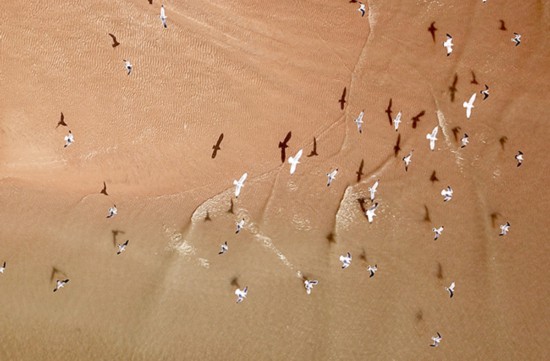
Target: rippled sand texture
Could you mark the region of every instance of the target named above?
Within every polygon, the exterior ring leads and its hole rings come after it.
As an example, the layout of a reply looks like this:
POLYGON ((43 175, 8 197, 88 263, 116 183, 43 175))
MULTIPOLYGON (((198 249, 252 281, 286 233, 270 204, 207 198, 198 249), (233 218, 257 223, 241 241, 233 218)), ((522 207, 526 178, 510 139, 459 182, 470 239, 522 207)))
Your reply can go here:
POLYGON ((368 1, 368 13, 362 19, 355 4, 347 1, 165 1, 169 29, 161 28, 159 1, 31 1, 3 1, 0 14, 0 175, 0 262, 7 260, 7 269, 0 277, 1 360, 166 360, 229 359, 284 360, 542 360, 548 353, 549 306, 548 181, 549 6, 545 2, 453 1, 368 1), (377 218, 368 225, 357 200, 379 178, 377 218), (294 176, 281 161, 278 143, 292 130, 287 157, 304 148, 304 155, 294 176), (467 120, 461 103, 489 84, 490 99, 477 98, 471 119, 467 120), (231 214, 232 182, 246 171, 249 176, 231 214), (385 112, 391 98, 394 117, 401 110, 403 123, 396 134, 385 112), (424 135, 440 125, 436 151, 431 153, 424 135), (442 45, 446 32, 454 36, 454 52, 448 58, 442 45), (338 256, 350 251, 354 258, 351 267, 342 271, 338 256), (248 285, 248 298, 237 306, 233 290, 248 285), (307 297, 302 278, 319 279, 319 285, 307 297), (439 192, 449 184, 455 189, 452 201, 444 203, 439 192), (352 120, 364 109, 364 133, 359 134, 352 120), (66 288, 52 294, 56 278, 70 278, 66 288), (336 181, 327 189, 325 173, 339 167, 336 181), (401 158, 415 149, 410 170, 405 172, 401 158), (215 160, 210 153, 221 132, 225 136, 215 160), (130 239, 127 251, 117 257, 115 244, 130 239), (75 144, 62 148, 68 128, 75 134, 75 144), (437 331, 444 336, 440 348, 428 347, 437 331), (510 235, 500 238, 498 225, 510 221, 510 235), (443 236, 434 242, 431 227, 445 225, 443 236), (514 156, 519 149, 525 153, 524 165, 517 169, 514 156), (245 230, 235 235, 235 220, 246 218, 245 230), (453 300, 443 289, 453 281, 457 284, 453 300), (122 59, 130 59, 135 69, 127 77, 122 59), (116 203, 119 215, 106 220, 107 209, 116 203), (218 257, 219 244, 229 241, 229 253, 218 257), (368 279, 368 264, 378 264, 377 276, 368 279), (461 150, 459 140, 466 131, 471 145, 461 150), (513 31, 522 34, 522 45, 513 47, 513 31), (433 20, 437 29, 435 44, 427 29, 433 20), (69 127, 55 127, 62 111, 69 127), (308 157, 316 136, 318 157, 308 157), (456 75, 455 101, 448 90, 456 75), (346 87, 345 110, 337 102, 346 87), (424 111, 415 129, 410 118, 424 111), (110 196, 99 194, 104 180, 110 196), (109 33, 121 43, 113 49, 109 33), (362 180, 355 175, 363 159, 362 180), (479 84, 471 84, 473 70, 479 84), (499 30, 501 18, 508 30, 499 30))

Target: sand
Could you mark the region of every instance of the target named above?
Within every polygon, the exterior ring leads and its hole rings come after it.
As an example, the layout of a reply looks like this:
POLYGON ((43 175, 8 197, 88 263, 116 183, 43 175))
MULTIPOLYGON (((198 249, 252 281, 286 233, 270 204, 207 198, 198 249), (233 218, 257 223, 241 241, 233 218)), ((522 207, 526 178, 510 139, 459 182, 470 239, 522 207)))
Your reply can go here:
POLYGON ((190 360, 199 359, 318 360, 363 359, 390 360, 539 360, 548 354, 549 304, 547 217, 549 213, 548 160, 549 8, 542 0, 523 3, 488 1, 368 1, 368 12, 363 19, 349 1, 205 2, 165 2, 169 28, 161 28, 159 1, 4 1, 0 15, 0 175, 0 261, 7 260, 7 270, 0 276, 2 341, 0 351, 1 360, 190 360), (357 201, 380 178, 377 218, 369 225, 357 201), (291 131, 287 157, 304 148, 304 155, 294 176, 281 161, 278 143, 291 131), (488 83, 491 97, 483 102, 479 93, 471 119, 467 120, 461 103, 488 83), (403 123, 396 134, 384 112, 391 98, 394 117, 401 110, 403 123), (234 199, 232 183, 247 171, 249 175, 239 199, 234 199), (430 152, 425 134, 440 125, 436 151, 430 152), (447 58, 442 43, 447 32, 454 36, 454 52, 447 58), (235 305, 234 288, 249 286, 248 299, 235 305), (350 251, 353 265, 343 271, 337 257, 350 251), (452 201, 444 203, 439 192, 449 184, 455 191, 452 201), (320 280, 310 296, 305 294, 303 278, 320 280), (401 158, 415 149, 410 170, 405 172, 401 158), (215 160, 210 155, 220 132, 225 136, 215 160), (70 278, 68 286, 54 294, 55 279, 70 278), (512 226, 508 236, 499 238, 499 225, 509 221, 512 226), (363 134, 358 133, 353 121, 364 110, 363 134), (437 331, 444 337, 439 349, 428 347, 437 331), (433 242, 431 227, 445 225, 442 237, 433 242), (339 168, 336 180, 326 188, 326 172, 339 168), (70 128, 76 142, 65 149, 63 138, 70 128), (525 163, 518 169, 514 156, 520 148, 525 154, 525 163), (461 150, 459 140, 463 132, 469 133, 471 144, 461 150), (127 250, 117 257, 115 244, 130 240, 127 250), (457 283, 455 298, 449 299, 443 287, 457 283), (516 48, 510 40, 514 31, 522 34, 522 44, 516 48), (433 20, 438 29, 435 44, 427 29, 433 20), (246 228, 236 236, 235 221, 245 218, 246 228), (130 59, 135 69, 128 77, 122 59, 130 59), (218 257, 219 245, 227 240, 230 252, 218 257), (376 277, 368 278, 368 264, 378 264, 376 277), (112 219, 104 218, 115 203, 120 213, 112 219), (319 155, 308 158, 315 136, 319 155), (69 127, 56 127, 62 111, 69 127), (338 102, 345 87, 347 101, 343 110, 338 102), (454 102, 448 88, 457 76, 454 102), (108 33, 114 34, 121 45, 114 48, 108 33), (425 111, 414 129, 411 118, 425 111), (364 165, 360 182, 356 174, 362 160, 364 165), (99 194, 105 180, 109 196, 99 194), (498 30, 502 18, 508 30, 498 30), (479 84, 471 84, 473 70, 479 84), (439 181, 429 181, 434 170, 439 181))

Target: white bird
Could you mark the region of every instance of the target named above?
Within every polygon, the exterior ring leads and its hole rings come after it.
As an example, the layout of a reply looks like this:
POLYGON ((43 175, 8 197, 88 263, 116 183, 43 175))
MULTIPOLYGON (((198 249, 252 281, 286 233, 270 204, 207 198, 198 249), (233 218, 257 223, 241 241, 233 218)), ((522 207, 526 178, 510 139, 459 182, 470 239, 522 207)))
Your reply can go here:
POLYGON ((505 236, 509 232, 510 224, 509 222, 505 222, 507 223, 503 225, 500 225, 500 229, 501 231, 499 235, 500 236, 505 236))
POLYGON ((0 268, 0 273, 1 273, 3 274, 6 268, 6 262, 4 261, 2 266, 0 268))
POLYGON ((244 183, 247 178, 248 174, 245 172, 238 181, 236 180, 233 181, 233 185, 235 185, 235 197, 238 198, 241 191, 242 187, 244 187, 244 183))
POLYGON ((474 107, 474 105, 473 105, 476 98, 477 93, 474 93, 470 98, 468 102, 464 102, 463 105, 464 108, 466 108, 466 115, 468 119, 470 118, 472 110, 474 107))
POLYGON ((309 281, 310 280, 304 280, 304 283, 306 291, 307 294, 310 295, 313 287, 314 286, 318 284, 318 282, 317 280, 313 280, 309 281))
POLYGON ((302 155, 303 150, 301 148, 296 154, 294 157, 289 157, 288 161, 290 165, 290 174, 292 174, 295 172, 297 164, 301 163, 299 161, 302 155))
POLYGON ((130 75, 131 72, 133 67, 132 66, 132 65, 129 60, 123 60, 125 65, 125 67, 127 71, 127 75, 130 75))
POLYGON ((433 336, 431 339, 433 340, 433 344, 429 345, 432 347, 438 347, 440 342, 441 342, 442 338, 442 336, 437 331, 437 336, 433 336))
POLYGON ((450 298, 452 298, 454 294, 455 282, 452 282, 450 286, 449 287, 445 287, 445 290, 449 292, 450 296, 450 298))
POLYGON ((227 242, 223 242, 225 243, 221 245, 221 249, 219 253, 218 253, 219 255, 223 254, 228 251, 228 247, 227 242))
POLYGON ((241 303, 247 296, 248 288, 247 286, 242 290, 238 288, 235 290, 235 294, 237 297, 236 303, 241 303))
POLYGON ((167 28, 167 22, 166 24, 167 16, 165 14, 165 10, 164 5, 161 5, 160 16, 160 18, 162 22, 164 28, 167 28))
POLYGON ((514 38, 511 39, 512 42, 515 42, 515 46, 516 46, 520 45, 521 41, 521 35, 517 33, 514 33, 514 38))
POLYGON ((412 160, 413 150, 411 150, 409 154, 401 159, 405 162, 405 170, 408 171, 408 168, 412 160))
POLYGON ((515 159, 517 160, 517 167, 521 166, 524 159, 523 158, 523 153, 522 151, 518 151, 518 153, 519 154, 515 155, 515 159))
POLYGON ((452 186, 448 186, 448 187, 444 189, 441 192, 441 194, 444 198, 445 203, 446 202, 451 200, 453 195, 453 191, 451 187, 452 186))
POLYGON ((372 223, 375 216, 376 216, 375 212, 378 206, 378 203, 376 203, 370 207, 365 213, 368 219, 369 223, 372 223))
POLYGON ((115 214, 116 216, 118 212, 116 206, 117 205, 113 205, 113 207, 109 208, 108 213, 109 213, 107 217, 105 218, 111 218, 115 216, 115 214))
POLYGON ((124 251, 125 251, 125 250, 129 243, 129 240, 127 240, 127 241, 121 244, 119 244, 117 245, 118 249, 117 254, 118 255, 124 251))
POLYGON ((370 273, 369 278, 372 278, 375 274, 377 271, 377 265, 375 264, 376 265, 372 266, 369 265, 367 269, 370 273))
POLYGON ((237 234, 243 229, 245 222, 244 218, 242 219, 238 222, 236 222, 236 234, 237 234))
POLYGON ((461 148, 462 148, 466 147, 469 142, 469 136, 465 133, 462 139, 461 140, 461 148))
POLYGON ((393 121, 394 126, 396 133, 398 130, 399 126, 401 122, 401 119, 402 113, 400 112, 399 111, 396 117, 393 121))
POLYGON ((338 168, 335 169, 329 173, 327 173, 327 179, 328 177, 327 183, 327 187, 331 185, 332 182, 335 178, 338 172, 338 168))
POLYGON ((435 148, 435 141, 437 140, 438 126, 436 126, 432 131, 432 132, 426 135, 426 140, 427 138, 430 142, 430 149, 433 151, 435 148))
POLYGON ((375 198, 375 194, 377 191, 377 190, 379 183, 379 178, 374 184, 372 187, 368 187, 368 191, 370 192, 370 198, 372 202, 375 198))
POLYGON ((360 7, 358 10, 360 13, 361 11, 361 15, 363 18, 366 12, 366 8, 364 3, 360 2, 359 1, 360 7))
POLYGON ((64 137, 65 143, 64 147, 68 147, 70 145, 74 142, 74 137, 71 131, 69 129, 69 134, 64 137))
POLYGON ((485 83, 485 90, 480 91, 480 93, 484 96, 483 100, 486 100, 489 96, 489 88, 485 83))
POLYGON ((447 39, 446 40, 443 44, 447 51, 447 56, 448 56, 452 53, 453 49, 452 50, 453 45, 452 41, 453 41, 452 35, 446 34, 447 39))
POLYGON ((352 259, 350 252, 347 252, 347 255, 341 255, 339 258, 339 259, 342 263, 342 269, 345 269, 349 267, 351 263, 352 259))
POLYGON ((437 240, 441 235, 444 229, 444 226, 440 226, 439 228, 433 228, 432 231, 433 231, 435 235, 434 236, 434 240, 437 240))
POLYGON ((363 121, 364 111, 361 111, 357 118, 356 118, 354 122, 356 123, 359 133, 362 133, 362 127, 363 121))
POLYGON ((69 281, 69 279, 64 279, 66 280, 57 280, 55 289, 52 291, 55 292, 60 289, 64 287, 69 281))

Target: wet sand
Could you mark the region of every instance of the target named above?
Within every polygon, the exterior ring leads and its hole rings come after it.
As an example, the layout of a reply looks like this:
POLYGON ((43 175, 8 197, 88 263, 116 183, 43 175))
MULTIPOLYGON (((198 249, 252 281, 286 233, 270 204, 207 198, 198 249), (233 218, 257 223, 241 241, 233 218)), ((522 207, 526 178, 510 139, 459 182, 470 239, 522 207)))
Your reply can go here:
POLYGON ((169 28, 161 28, 158 1, 33 2, 5 2, 0 13, 0 83, 3 89, 0 116, 0 220, 0 260, 9 264, 0 281, 2 295, 0 360, 160 360, 195 359, 326 360, 353 359, 400 360, 541 360, 547 352, 548 317, 547 220, 550 198, 545 189, 547 179, 549 60, 548 39, 549 9, 541 0, 522 4, 486 2, 417 1, 413 3, 368 1, 368 13, 362 19, 355 3, 279 1, 275 3, 227 2, 165 2, 169 28), (357 202, 379 178, 377 218, 369 225, 357 202), (287 157, 304 148, 302 162, 291 177, 277 146, 291 130, 287 157), (479 93, 469 121, 461 104, 485 85, 490 85, 490 98, 483 102, 479 93), (396 134, 384 111, 392 98, 393 116, 403 111, 402 125, 396 134), (249 175, 239 199, 234 199, 232 182, 247 171, 249 175), (430 152, 425 134, 440 125, 436 151, 430 152), (248 299, 236 306, 234 288, 249 286, 248 299), (445 32, 453 35, 455 47, 451 57, 445 57, 445 32), (302 277, 320 280, 310 296, 305 293, 302 277), (343 271, 337 257, 350 251, 353 265, 343 271), (444 203, 439 192, 449 184, 455 191, 452 201, 444 203), (52 294, 56 278, 70 278, 68 287, 52 294), (327 189, 325 173, 339 167, 337 179, 327 189), (405 172, 401 158, 415 149, 409 172, 405 172), (499 225, 509 221, 512 226, 507 237, 498 237, 499 225), (436 331, 444 336, 440 348, 428 347, 436 331), (63 149, 63 138, 70 128, 76 143, 63 149), (359 134, 353 121, 364 110, 363 134, 359 134), (220 133, 225 135, 215 160, 210 155, 220 133), (445 225, 442 237, 434 242, 431 227, 445 225), (117 257, 115 244, 130 240, 127 251, 117 257), (525 163, 518 169, 514 156, 520 148, 525 154, 525 163), (522 44, 516 48, 510 40, 514 31, 522 34, 522 44), (235 221, 246 218, 246 228, 236 236, 235 221), (453 300, 443 289, 453 281, 457 284, 453 300), (219 244, 229 242, 229 253, 218 257, 219 244), (135 69, 126 75, 122 59, 130 59, 135 69), (459 140, 466 131, 471 143, 461 150, 459 140), (370 279, 366 266, 377 263, 379 271, 370 279), (104 218, 115 203, 120 213, 112 219, 104 218), (437 29, 435 44, 427 29, 433 20, 437 29), (62 111, 69 127, 55 127, 62 111), (319 156, 308 157, 315 136, 319 156), (448 89, 458 76, 454 102, 448 89), (361 159, 364 163, 362 181, 356 182, 361 159), (345 109, 337 102, 347 88, 345 109), (414 129, 411 118, 425 111, 414 129), (114 48, 109 33, 115 34, 120 45, 114 48), (99 194, 105 180, 109 196, 99 194), (471 84, 473 70, 479 84, 471 84), (461 127, 456 140, 452 128, 461 127), (434 170, 439 181, 429 181, 434 170), (508 30, 499 30, 501 18, 508 30), (399 152, 393 152, 400 134, 399 152))

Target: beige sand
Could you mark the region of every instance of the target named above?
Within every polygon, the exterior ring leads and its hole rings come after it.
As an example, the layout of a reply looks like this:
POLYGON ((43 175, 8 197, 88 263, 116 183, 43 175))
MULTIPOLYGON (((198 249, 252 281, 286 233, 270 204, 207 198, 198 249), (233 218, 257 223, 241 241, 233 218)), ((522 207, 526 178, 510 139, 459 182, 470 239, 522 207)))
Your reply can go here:
POLYGON ((165 1, 169 29, 161 28, 158 1, 6 1, 0 13, 1 158, 0 215, 0 259, 9 262, 5 274, 0 276, 2 338, 0 360, 193 360, 202 359, 311 360, 542 360, 549 352, 548 253, 548 180, 549 6, 543 2, 453 1, 368 1, 368 16, 361 18, 356 5, 347 1, 221 1, 165 1), (378 177, 380 206, 374 224, 368 224, 356 201, 378 177), (277 143, 292 130, 287 156, 304 147, 304 158, 293 176, 281 162, 277 143), (395 133, 384 112, 391 97, 395 114, 402 110, 400 153, 394 157, 395 133), (471 120, 467 120, 461 104, 486 83, 492 87, 489 100, 477 99, 471 120), (246 171, 250 175, 232 213, 228 213, 233 181, 246 171), (76 142, 64 150, 65 127, 55 127, 62 111, 76 142), (430 153, 425 135, 437 124, 441 127, 436 151, 430 153), (471 145, 461 150, 451 131, 456 126, 470 135, 471 145), (248 299, 236 306, 233 292, 236 285, 250 287, 248 299), (455 50, 448 59, 441 44, 447 31, 454 36, 455 50), (342 271, 337 257, 350 250, 354 258, 351 268, 342 271), (444 203, 438 192, 450 183, 456 192, 452 202, 444 203), (301 277, 317 278, 320 283, 307 297, 301 277), (365 109, 364 133, 359 135, 352 120, 365 109), (222 131, 225 136, 216 159, 210 159, 211 148, 222 131), (341 169, 333 185, 327 189, 325 173, 336 167, 341 169), (413 164, 405 174, 401 158, 414 147, 413 164), (69 286, 54 294, 55 278, 69 277, 69 286), (114 243, 130 239, 128 251, 117 257, 114 243), (431 227, 445 225, 443 237, 433 242, 431 227), (499 238, 498 224, 512 223, 510 235, 499 238), (429 348, 431 335, 443 334, 441 348, 429 348), (246 218, 246 230, 235 236, 234 221, 246 218), (519 148, 525 153, 525 164, 517 169, 514 156, 519 148), (456 297, 449 300, 443 286, 456 282, 456 297), (458 75, 456 99, 451 103, 448 88, 458 75), (433 20, 438 30, 435 45, 426 29, 433 20), (521 46, 515 48, 510 40, 514 31, 523 34, 521 46), (380 271, 369 280, 366 265, 377 263, 380 271), (344 112, 337 103, 345 86, 348 94, 344 112), (317 137, 318 157, 308 158, 313 138, 317 137), (104 217, 115 202, 120 215, 109 220, 104 217), (121 60, 130 59, 135 69, 128 77, 121 60), (216 255, 223 240, 231 245, 227 255, 216 255), (359 183, 355 174, 363 158, 365 174, 359 183), (425 110, 415 130, 410 118, 425 110), (116 35, 120 45, 113 49, 108 32, 116 35), (98 193, 106 180, 109 197, 98 193), (499 31, 499 19, 505 20, 508 31, 499 31), (439 183, 428 180, 435 169, 439 183), (480 84, 470 84, 472 70, 480 84), (431 219, 425 222, 425 206, 431 219))

